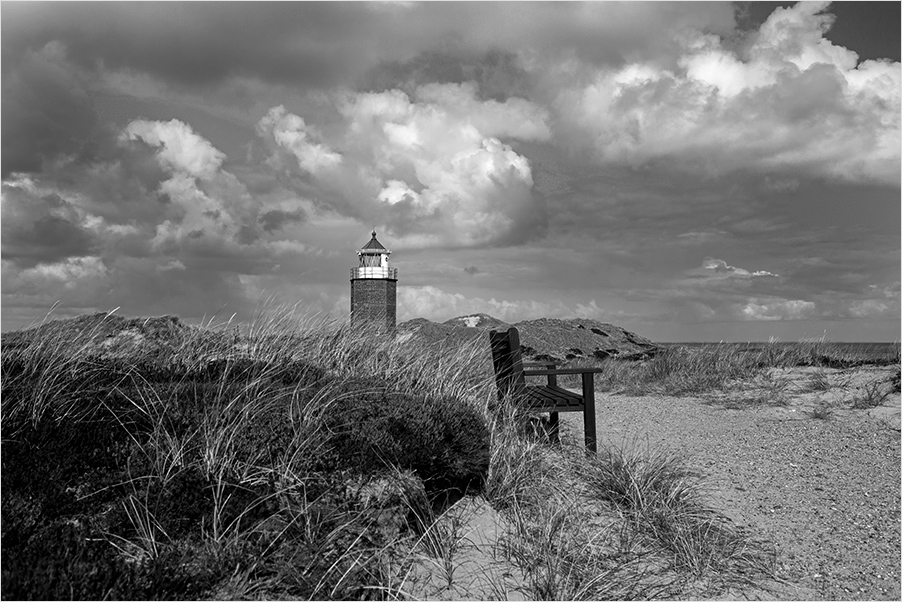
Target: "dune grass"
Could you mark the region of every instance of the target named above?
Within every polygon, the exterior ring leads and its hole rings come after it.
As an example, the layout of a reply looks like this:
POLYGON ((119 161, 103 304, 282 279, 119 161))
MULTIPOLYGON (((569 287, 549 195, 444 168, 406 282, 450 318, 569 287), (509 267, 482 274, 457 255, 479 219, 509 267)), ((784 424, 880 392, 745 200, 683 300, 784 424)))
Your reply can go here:
POLYGON ((685 459, 671 450, 633 443, 619 448, 611 447, 587 463, 583 474, 596 496, 612 504, 620 511, 634 531, 651 547, 662 551, 677 572, 699 578, 712 574, 724 580, 772 575, 775 564, 775 554, 768 545, 753 539, 724 515, 709 506, 703 478, 687 466, 685 459))
MULTIPOLYGON (((599 390, 632 395, 662 394, 667 395, 693 395, 719 390, 727 390, 734 386, 743 386, 757 378, 770 379, 772 369, 805 366, 825 368, 847 368, 869 364, 886 365, 898 365, 900 360, 900 344, 895 344, 879 357, 864 347, 858 348, 818 339, 789 344, 777 342, 756 345, 722 344, 701 347, 675 346, 664 347, 650 359, 642 362, 611 359, 601 360, 581 359, 573 364, 604 368, 604 372, 595 378, 599 390)), ((829 385, 822 370, 813 374, 810 384, 813 390, 822 390, 829 385)), ((768 382, 773 390, 767 393, 778 403, 783 397, 779 382, 768 382)), ((561 382, 573 385, 575 381, 565 378, 561 382)))
POLYGON ((882 380, 877 379, 864 384, 860 391, 859 395, 852 400, 852 409, 872 409, 881 406, 892 393, 893 389, 892 384, 882 380))

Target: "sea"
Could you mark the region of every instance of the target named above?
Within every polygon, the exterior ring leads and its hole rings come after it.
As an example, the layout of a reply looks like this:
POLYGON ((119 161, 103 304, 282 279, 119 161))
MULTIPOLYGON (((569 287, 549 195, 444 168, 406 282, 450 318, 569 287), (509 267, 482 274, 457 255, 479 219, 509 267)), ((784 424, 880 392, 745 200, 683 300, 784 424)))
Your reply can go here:
POLYGON ((900 348, 900 342, 889 343, 883 342, 857 342, 804 341, 800 342, 703 342, 661 343, 658 344, 665 347, 713 348, 734 347, 741 352, 756 352, 772 346, 779 348, 790 348, 798 346, 816 346, 824 352, 834 356, 854 358, 866 361, 872 361, 891 362, 899 360, 900 348))

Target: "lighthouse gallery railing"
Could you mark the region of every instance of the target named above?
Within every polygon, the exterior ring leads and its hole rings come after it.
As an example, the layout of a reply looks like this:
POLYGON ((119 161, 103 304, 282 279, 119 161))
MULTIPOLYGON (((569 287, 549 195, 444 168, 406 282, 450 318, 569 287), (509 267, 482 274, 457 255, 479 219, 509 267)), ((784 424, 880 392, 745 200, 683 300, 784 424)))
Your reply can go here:
POLYGON ((350 269, 350 279, 390 279, 397 280, 397 268, 381 267, 359 267, 350 269))

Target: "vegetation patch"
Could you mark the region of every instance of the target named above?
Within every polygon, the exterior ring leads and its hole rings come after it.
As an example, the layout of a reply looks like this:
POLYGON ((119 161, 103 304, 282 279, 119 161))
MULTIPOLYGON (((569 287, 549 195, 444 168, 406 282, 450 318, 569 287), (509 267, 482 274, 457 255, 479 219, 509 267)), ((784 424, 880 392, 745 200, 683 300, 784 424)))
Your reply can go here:
POLYGON ((698 578, 712 575, 726 582, 772 576, 775 565, 775 553, 766 545, 754 540, 725 516, 709 507, 705 499, 703 481, 687 467, 682 457, 669 450, 634 447, 608 448, 586 467, 585 478, 598 497, 614 505, 647 544, 666 553, 674 569, 698 578))
POLYGON ((770 388, 760 401, 779 404, 785 397, 780 382, 774 382, 773 370, 803 366, 813 366, 821 369, 812 374, 809 390, 826 390, 830 385, 824 368, 846 368, 867 365, 897 364, 899 360, 899 344, 888 346, 876 355, 870 349, 819 341, 792 344, 777 343, 755 344, 724 344, 695 347, 676 345, 665 347, 639 361, 623 361, 631 358, 595 351, 594 358, 576 359, 574 363, 604 368, 604 372, 595 378, 599 387, 603 390, 633 395, 655 394, 668 395, 696 395, 745 387, 757 378, 765 380, 770 388))
MULTIPOLYGON (((772 550, 707 505, 703 482, 676 453, 649 448, 607 449, 589 458, 580 449, 550 446, 540 421, 496 397, 487 337, 454 343, 365 331, 345 324, 302 322, 285 316, 258 320, 242 333, 230 324, 189 327, 173 318, 123 319, 98 313, 3 336, 2 365, 2 489, 3 597, 9 599, 390 598, 404 595, 405 577, 418 556, 427 557, 451 593, 465 536, 461 520, 440 521, 443 512, 464 494, 480 494, 505 521, 496 555, 515 568, 491 584, 497 597, 513 591, 532 599, 643 599, 680 596, 686 579, 712 579, 726 584, 768 578, 773 564, 772 550)), ((694 395, 755 384, 761 403, 781 403, 787 385, 774 368, 858 361, 818 343, 794 351, 785 346, 670 347, 637 361, 622 361, 576 342, 567 347, 572 362, 599 364, 598 389, 625 393, 694 395)), ((855 407, 877 407, 895 384, 875 381, 863 387, 855 407)), ((825 374, 812 377, 806 388, 821 391, 825 374)), ((561 385, 579 384, 573 377, 560 377, 561 385)), ((812 417, 830 418, 825 407, 812 417)))
POLYGON ((149 335, 112 355, 104 342, 118 337, 101 317, 18 333, 2 355, 2 486, 3 596, 16 599, 111 598, 162 599, 257 596, 349 599, 367 597, 385 576, 384 563, 408 550, 424 530, 422 514, 412 514, 404 496, 370 492, 392 474, 403 471, 428 502, 484 487, 488 467, 490 438, 484 400, 487 379, 471 350, 432 348, 419 341, 406 347, 395 339, 328 324, 291 330, 272 322, 239 339, 231 328, 193 330, 165 320, 174 345, 146 345, 149 335))
POLYGON ((893 392, 893 388, 892 384, 881 380, 873 380, 865 384, 860 390, 859 395, 854 398, 851 405, 855 409, 872 409, 881 406, 885 401, 893 392))

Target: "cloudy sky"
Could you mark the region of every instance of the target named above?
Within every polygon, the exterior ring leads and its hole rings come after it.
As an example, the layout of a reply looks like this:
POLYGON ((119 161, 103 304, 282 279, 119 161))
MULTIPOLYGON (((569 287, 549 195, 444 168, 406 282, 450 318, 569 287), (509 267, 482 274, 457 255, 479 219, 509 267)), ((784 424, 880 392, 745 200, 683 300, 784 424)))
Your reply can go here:
POLYGON ((350 269, 374 226, 399 270, 399 321, 421 316, 438 321, 480 311, 511 322, 540 317, 587 317, 617 324, 659 341, 827 338, 832 340, 895 341, 900 337, 900 3, 371 3, 2 3, 2 328, 9 331, 39 319, 55 304, 55 317, 115 309, 126 316, 176 314, 190 321, 215 316, 248 320, 260 307, 300 302, 307 312, 348 313, 350 269))

